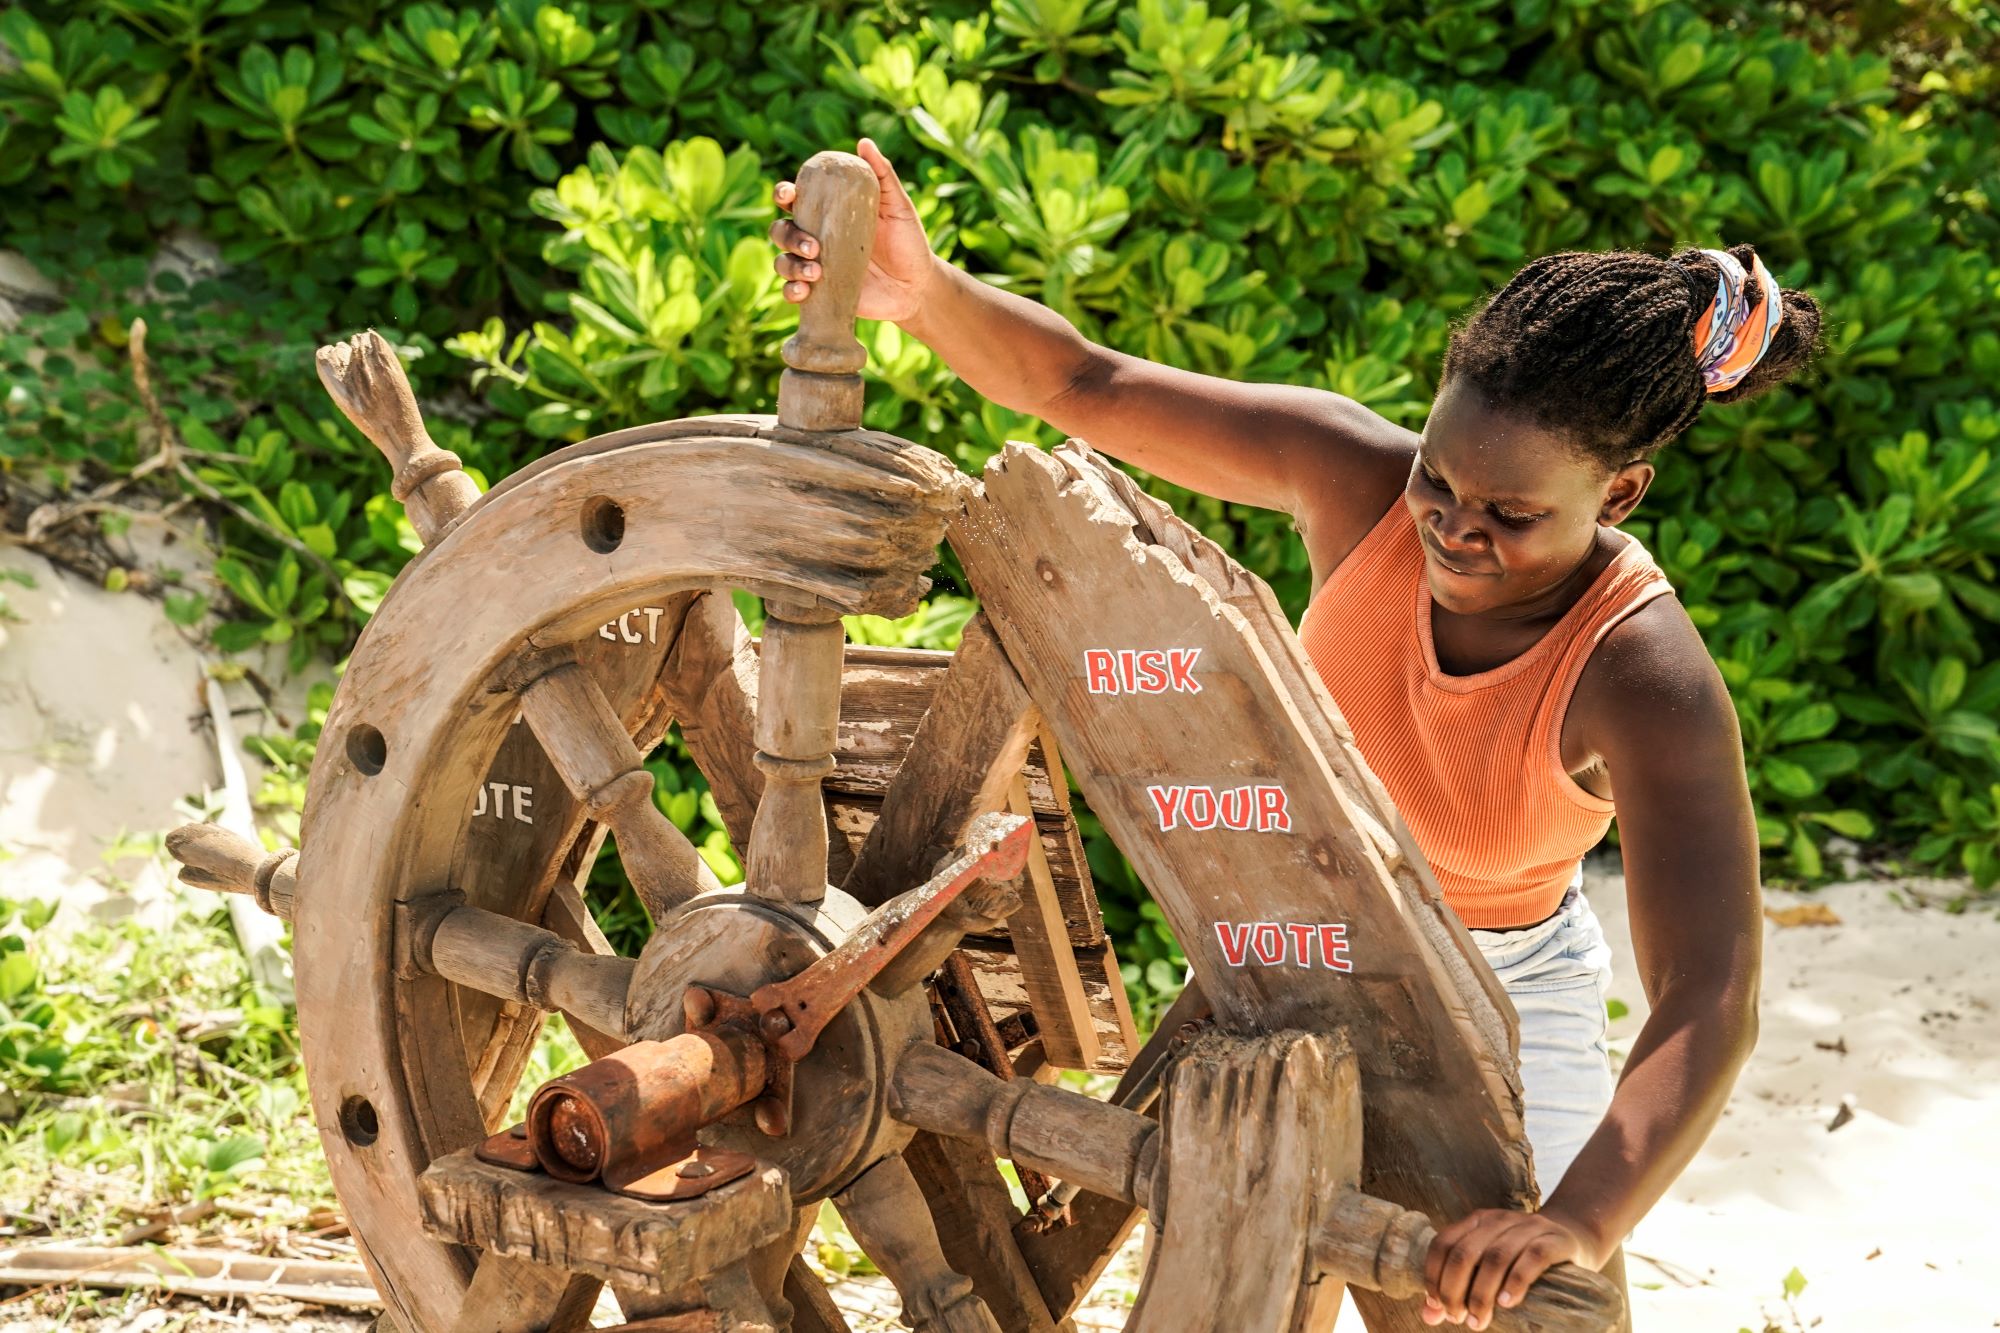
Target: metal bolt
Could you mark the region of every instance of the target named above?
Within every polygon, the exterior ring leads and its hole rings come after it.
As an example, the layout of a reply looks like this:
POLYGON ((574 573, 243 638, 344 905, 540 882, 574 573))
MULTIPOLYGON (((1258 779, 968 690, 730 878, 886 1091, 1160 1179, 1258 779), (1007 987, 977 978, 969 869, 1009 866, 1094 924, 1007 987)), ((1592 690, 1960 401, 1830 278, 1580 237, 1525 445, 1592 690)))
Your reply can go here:
POLYGON ((691 986, 686 992, 683 999, 685 1027, 692 1030, 707 1026, 715 1016, 717 1005, 713 995, 703 987, 691 986))
POLYGON ((775 1042, 794 1030, 794 1025, 790 1017, 781 1010, 774 1009, 763 1014, 760 1020, 760 1030, 765 1039, 775 1042))
POLYGON ((759 1130, 770 1137, 782 1137, 788 1134, 790 1129, 789 1118, 785 1107, 775 1098, 763 1097, 754 1104, 754 1118, 759 1130))
POLYGON ((705 1162, 695 1161, 683 1166, 678 1173, 681 1177, 690 1178, 704 1178, 714 1173, 715 1169, 713 1165, 705 1162))

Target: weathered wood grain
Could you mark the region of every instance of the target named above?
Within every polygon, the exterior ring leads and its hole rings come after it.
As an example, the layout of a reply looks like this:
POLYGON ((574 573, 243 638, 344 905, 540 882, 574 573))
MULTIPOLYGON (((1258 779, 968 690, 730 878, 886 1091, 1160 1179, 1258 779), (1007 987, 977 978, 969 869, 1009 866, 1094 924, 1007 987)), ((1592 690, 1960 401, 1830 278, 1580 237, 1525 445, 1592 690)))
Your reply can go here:
POLYGON ((777 599, 767 603, 764 644, 760 651, 759 706, 756 719, 754 763, 765 779, 745 860, 745 883, 749 891, 773 900, 811 903, 824 897, 828 884, 828 821, 820 782, 836 766, 832 754, 838 725, 843 627, 836 612, 777 599))
POLYGON ((1359 1075, 1342 1035, 1322 1036, 1293 1030, 1246 1039, 1212 1032, 1194 1041, 1168 1078, 1160 1133, 1164 1142, 1149 1199, 1158 1234, 1145 1284, 1127 1326, 1134 1333, 1177 1333, 1192 1328, 1266 1329, 1276 1333, 1325 1333, 1339 1305, 1340 1282, 1319 1279, 1297 1239, 1311 1230, 1327 1200, 1359 1178, 1362 1151, 1359 1075))
MULTIPOLYGON (((1251 625, 1258 608, 1235 605, 1163 543, 1147 541, 1102 460, 1074 441, 1051 453, 1013 444, 988 463, 982 488, 950 526, 949 538, 1090 803, 1151 890, 1208 988, 1221 1026, 1243 1034, 1296 1026, 1349 1032, 1362 1075, 1368 1191, 1447 1220, 1482 1206, 1531 1206, 1534 1196, 1512 1055, 1475 1011, 1489 996, 1476 979, 1476 958, 1454 967, 1438 954, 1454 943, 1411 922, 1412 908, 1367 829, 1372 794, 1354 785, 1326 752, 1330 699, 1295 696, 1264 644, 1284 636, 1251 625), (1148 785, 1205 784, 1220 789, 1248 783, 1282 786, 1289 829, 1162 829, 1148 785), (1345 923, 1352 969, 1227 964, 1217 923, 1345 923), (1202 691, 1170 695, 1091 693, 1085 688, 1083 650, 1200 648, 1194 672, 1202 691)), ((1412 1308, 1357 1292, 1376 1333, 1422 1328, 1412 1308)), ((1192 550, 1206 541, 1189 532, 1181 539, 1192 550)), ((1148 516, 1151 532, 1172 517, 1148 516)))
MULTIPOLYGON (((1038 839, 1031 845, 1028 864, 1022 878, 1022 908, 1008 919, 1007 928, 1046 1059, 1059 1066, 1080 1069, 1097 1068, 1103 1055, 1097 1036, 1088 995, 1075 952, 1068 939, 1043 844, 1038 839)), ((1027 815, 1032 809, 1023 784, 1017 774, 1005 790, 1008 807, 1012 813, 1027 815)))
POLYGON ((566 1184, 539 1173, 522 1172, 479 1162, 469 1148, 432 1162, 418 1181, 425 1231, 454 1244, 477 1247, 487 1255, 521 1260, 550 1269, 594 1277, 626 1289, 664 1295, 740 1261, 758 1247, 790 1233, 792 1208, 783 1170, 770 1166, 694 1199, 651 1205, 591 1186, 566 1184))
POLYGON ((898 766, 842 888, 873 907, 929 877, 938 862, 953 852, 964 829, 976 815, 1006 808, 1009 790, 1024 764, 1036 721, 1032 703, 983 619, 975 615, 964 629, 959 650, 953 655, 898 759, 898 766))
POLYGON ((452 1333, 569 1333, 590 1327, 590 1316, 604 1284, 599 1278, 553 1268, 491 1251, 482 1254, 452 1333))

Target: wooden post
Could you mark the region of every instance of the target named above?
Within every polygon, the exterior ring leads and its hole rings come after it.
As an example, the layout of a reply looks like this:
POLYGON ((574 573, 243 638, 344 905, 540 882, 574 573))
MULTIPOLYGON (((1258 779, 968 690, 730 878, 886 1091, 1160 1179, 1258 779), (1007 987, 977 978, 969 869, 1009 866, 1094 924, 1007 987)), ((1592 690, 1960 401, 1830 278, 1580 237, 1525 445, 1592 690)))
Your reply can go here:
MULTIPOLYGON (((755 764, 767 780, 751 833, 746 870, 747 887, 761 896, 790 901, 817 901, 825 895, 828 834, 820 781, 834 770, 844 632, 837 611, 802 601, 769 600, 759 679, 755 764)), ((820 152, 799 172, 796 217, 820 239, 824 276, 801 306, 799 332, 784 345, 778 416, 781 426, 813 432, 846 432, 860 428, 864 388, 859 374, 867 355, 852 333, 856 306, 873 241, 879 190, 872 168, 852 154, 820 152)))
POLYGON ((845 634, 837 613, 800 604, 769 601, 761 656, 754 763, 766 780, 752 825, 745 875, 747 887, 762 898, 814 903, 824 897, 827 886, 828 827, 821 781, 837 767, 833 755, 838 726, 840 669, 845 634))

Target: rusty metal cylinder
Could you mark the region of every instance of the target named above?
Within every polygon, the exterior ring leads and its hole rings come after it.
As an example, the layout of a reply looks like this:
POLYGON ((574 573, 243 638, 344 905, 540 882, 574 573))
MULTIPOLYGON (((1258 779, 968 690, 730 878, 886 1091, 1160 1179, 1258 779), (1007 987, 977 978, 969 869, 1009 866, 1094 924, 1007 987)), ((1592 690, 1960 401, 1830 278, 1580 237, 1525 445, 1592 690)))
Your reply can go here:
POLYGON ((697 1131, 753 1099, 764 1089, 769 1074, 765 1046, 754 1034, 731 1027, 636 1043, 543 1085, 530 1100, 526 1124, 529 1142, 543 1170, 557 1179, 583 1184, 601 1178, 614 1189, 688 1153, 695 1145, 697 1131))

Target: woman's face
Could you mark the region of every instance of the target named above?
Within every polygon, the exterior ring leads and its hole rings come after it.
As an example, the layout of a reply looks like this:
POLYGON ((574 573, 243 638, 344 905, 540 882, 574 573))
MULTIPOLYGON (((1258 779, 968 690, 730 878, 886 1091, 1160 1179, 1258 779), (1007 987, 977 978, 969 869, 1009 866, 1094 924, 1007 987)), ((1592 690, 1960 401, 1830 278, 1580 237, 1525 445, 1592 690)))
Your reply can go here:
POLYGON ((1633 463, 1609 473, 1553 432, 1488 408, 1476 389, 1454 380, 1441 388, 1426 423, 1404 496, 1423 543, 1427 578, 1434 600, 1450 612, 1469 615, 1512 609, 1533 615, 1590 554, 1598 526, 1620 523, 1643 495, 1654 471, 1648 463, 1633 463))

